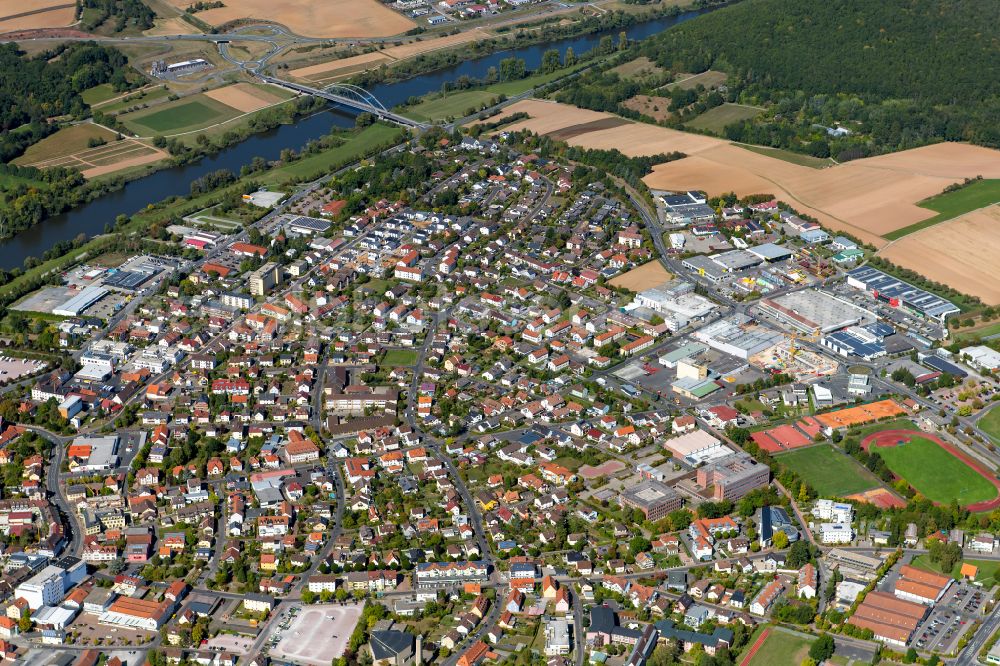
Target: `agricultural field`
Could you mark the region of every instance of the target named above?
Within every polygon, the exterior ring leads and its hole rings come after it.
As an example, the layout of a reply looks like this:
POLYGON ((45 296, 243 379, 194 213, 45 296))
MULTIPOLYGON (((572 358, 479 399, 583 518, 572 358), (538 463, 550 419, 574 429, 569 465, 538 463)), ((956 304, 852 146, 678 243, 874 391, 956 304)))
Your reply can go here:
POLYGON ((45 28, 56 28, 69 26, 76 18, 76 8, 75 3, 64 0, 28 0, 16 3, 10 2, 0 4, 0 34, 8 32, 45 28))
POLYGON ((880 485, 879 480, 872 474, 847 455, 835 450, 830 445, 818 445, 781 454, 776 458, 783 464, 795 472, 821 496, 830 497, 842 497, 870 490, 880 485))
POLYGON ((758 115, 763 110, 758 107, 729 103, 725 103, 697 116, 692 120, 685 123, 686 127, 710 132, 716 134, 721 134, 727 125, 751 119, 758 115))
POLYGON ((143 142, 130 138, 118 140, 116 134, 104 127, 88 123, 83 123, 62 129, 33 145, 14 162, 20 165, 47 168, 60 166, 78 169, 85 177, 90 178, 109 174, 123 169, 152 163, 168 157, 166 153, 143 142), (89 146, 91 140, 105 141, 103 145, 89 146))
POLYGON ((244 113, 256 111, 292 98, 294 94, 289 91, 275 87, 241 82, 208 91, 204 95, 214 100, 244 113))
POLYGON ((161 105, 153 109, 138 111, 122 115, 118 118, 125 126, 140 136, 149 137, 157 135, 169 136, 201 129, 230 120, 241 114, 239 110, 229 106, 204 94, 198 94, 161 105))
MULTIPOLYGON (((219 26, 239 19, 252 18, 280 23, 296 34, 311 37, 350 38, 368 38, 398 35, 414 27, 415 23, 401 14, 394 11, 376 0, 332 0, 322 3, 312 2, 308 0, 289 0, 279 4, 266 0, 227 0, 225 6, 198 12, 196 18, 212 26, 219 26)), ((190 4, 189 0, 168 0, 177 9, 183 10, 190 4)))
POLYGON ((996 443, 1000 444, 1000 403, 992 408, 978 421, 978 427, 989 435, 996 443))
POLYGON ((105 102, 120 95, 125 94, 117 92, 110 84, 104 83, 82 91, 81 96, 86 103, 91 106, 105 102))
POLYGON ((992 205, 908 234, 880 250, 879 255, 903 267, 917 271, 929 279, 946 284, 964 293, 977 296, 985 303, 991 305, 1000 303, 1000 280, 996 279, 997 258, 1000 254, 1000 205, 992 205))
POLYGON ((984 477, 936 443, 921 437, 914 437, 909 441, 896 446, 880 447, 875 449, 893 473, 904 479, 919 492, 932 501, 948 504, 956 499, 961 506, 991 500, 997 497, 997 489, 984 477))
POLYGON ((799 165, 817 169, 831 166, 836 163, 828 158, 820 158, 809 155, 776 148, 746 144, 737 144, 742 148, 765 156, 799 165))
POLYGON ((978 209, 984 208, 1000 202, 1000 179, 991 179, 974 182, 955 191, 940 194, 917 203, 921 207, 934 211, 936 215, 909 226, 894 231, 884 235, 887 239, 894 240, 944 221, 952 219, 978 209))
POLYGON ((512 130, 529 129, 537 133, 553 135, 572 127, 595 123, 586 131, 578 132, 566 140, 574 146, 601 149, 615 148, 628 155, 647 155, 680 151, 689 157, 657 166, 644 180, 651 188, 669 190, 701 189, 712 195, 733 191, 740 196, 768 192, 815 218, 830 229, 848 232, 880 248, 888 244, 883 235, 930 217, 931 211, 916 205, 955 182, 981 174, 985 178, 1000 178, 1000 151, 967 144, 940 143, 891 154, 857 160, 823 169, 815 169, 743 148, 723 140, 641 123, 627 123, 599 128, 595 121, 612 122, 617 116, 541 100, 524 100, 508 107, 507 113, 526 112, 531 118, 511 126, 512 130))

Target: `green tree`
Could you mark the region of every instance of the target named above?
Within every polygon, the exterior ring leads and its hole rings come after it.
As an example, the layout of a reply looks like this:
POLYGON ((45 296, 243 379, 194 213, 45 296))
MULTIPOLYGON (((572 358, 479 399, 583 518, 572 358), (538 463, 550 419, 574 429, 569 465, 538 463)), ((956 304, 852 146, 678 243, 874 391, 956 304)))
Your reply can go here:
POLYGON ((809 649, 809 656, 818 663, 822 662, 832 657, 835 651, 835 646, 834 639, 828 634, 824 633, 819 636, 809 649))
POLYGON ((574 51, 572 47, 568 47, 565 54, 564 61, 564 67, 570 67, 575 65, 577 61, 574 51))
POLYGON ((549 49, 544 52, 540 69, 541 73, 550 73, 560 69, 562 65, 560 59, 560 55, 558 49, 549 49))

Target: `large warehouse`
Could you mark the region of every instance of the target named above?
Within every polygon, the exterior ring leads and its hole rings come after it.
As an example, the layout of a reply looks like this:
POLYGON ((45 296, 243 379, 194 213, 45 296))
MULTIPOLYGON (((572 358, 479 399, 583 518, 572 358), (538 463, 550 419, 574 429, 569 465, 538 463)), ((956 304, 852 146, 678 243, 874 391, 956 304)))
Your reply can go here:
POLYGON ((860 325, 875 322, 877 317, 871 312, 827 292, 815 289, 788 293, 778 297, 761 299, 759 307, 762 311, 795 329, 806 334, 827 333, 855 325, 860 325))
POLYGON ((664 441, 663 446, 672 453, 674 457, 684 461, 691 465, 697 465, 725 457, 734 453, 731 449, 723 445, 720 440, 704 430, 697 429, 692 431, 664 441))
POLYGON ((83 312, 108 294, 108 290, 97 286, 88 286, 62 304, 52 310, 53 314, 62 316, 73 317, 79 316, 83 312))
POLYGON ((873 297, 894 307, 900 307, 926 318, 942 322, 950 315, 960 313, 960 309, 949 301, 871 267, 863 266, 848 271, 847 283, 854 288, 869 292, 873 297))
POLYGON ((719 351, 745 360, 763 351, 780 343, 784 336, 759 326, 749 326, 750 319, 742 315, 736 315, 732 317, 723 319, 703 327, 693 333, 692 337, 719 351))

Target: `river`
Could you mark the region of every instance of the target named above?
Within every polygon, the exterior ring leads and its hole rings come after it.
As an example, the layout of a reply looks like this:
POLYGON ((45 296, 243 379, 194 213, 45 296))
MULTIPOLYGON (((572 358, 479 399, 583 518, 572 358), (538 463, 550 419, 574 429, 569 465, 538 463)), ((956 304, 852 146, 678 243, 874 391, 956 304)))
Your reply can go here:
MULTIPOLYGON (((39 257, 56 243, 74 238, 81 233, 92 236, 103 232, 106 224, 112 223, 119 214, 133 214, 149 204, 173 195, 187 195, 192 180, 219 169, 228 169, 236 173, 256 156, 271 160, 277 159, 281 150, 290 147, 297 148, 328 133, 332 127, 353 126, 355 114, 340 109, 332 108, 267 132, 256 134, 240 143, 191 164, 164 169, 128 183, 123 188, 33 226, 0 244, 0 269, 10 269, 22 266, 26 256, 39 257)), ((443 83, 464 75, 477 78, 483 76, 490 66, 498 66, 502 59, 513 56, 524 59, 528 69, 537 69, 546 50, 556 48, 563 52, 570 47, 579 55, 595 47, 604 35, 616 36, 620 29, 615 29, 498 52, 399 82, 376 85, 369 90, 389 108, 417 96, 440 90, 443 83)), ((633 25, 624 29, 631 40, 639 40, 712 10, 702 9, 633 25)))

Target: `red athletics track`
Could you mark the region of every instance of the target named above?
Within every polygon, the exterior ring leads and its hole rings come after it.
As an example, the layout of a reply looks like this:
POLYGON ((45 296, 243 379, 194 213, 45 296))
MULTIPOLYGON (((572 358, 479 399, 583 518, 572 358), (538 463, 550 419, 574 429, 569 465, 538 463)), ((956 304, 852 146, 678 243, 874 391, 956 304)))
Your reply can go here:
POLYGON ((749 663, 753 658, 766 640, 770 633, 770 628, 765 628, 761 634, 751 647, 745 656, 740 662, 740 666, 748 666, 749 663))
POLYGON ((950 444, 945 442, 935 435, 919 431, 903 430, 887 430, 867 436, 860 444, 867 451, 873 445, 880 447, 894 447, 902 440, 908 441, 915 436, 932 441, 960 460, 990 482, 998 491, 998 497, 991 500, 969 504, 964 508, 973 512, 989 511, 1000 507, 1000 481, 976 461, 950 444))

